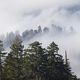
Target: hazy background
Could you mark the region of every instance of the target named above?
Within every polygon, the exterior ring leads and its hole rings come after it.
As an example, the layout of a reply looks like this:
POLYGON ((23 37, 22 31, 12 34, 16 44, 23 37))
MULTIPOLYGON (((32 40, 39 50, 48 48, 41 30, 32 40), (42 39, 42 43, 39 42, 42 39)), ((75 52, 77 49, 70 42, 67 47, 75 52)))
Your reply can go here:
POLYGON ((72 26, 74 30, 75 33, 70 35, 71 34, 65 35, 64 33, 60 36, 61 35, 56 35, 54 38, 51 31, 50 33, 37 38, 35 38, 30 42, 37 40, 38 40, 44 43, 43 46, 44 44, 44 46, 48 44, 49 42, 54 41, 59 45, 61 52, 65 53, 63 52, 66 50, 67 50, 68 56, 70 60, 72 67, 73 71, 80 77, 80 70, 79 72, 80 68, 80 62, 79 64, 80 56, 80 0, 0 0, 0 34, 3 35, 1 34, 6 34, 8 32, 19 30, 21 34, 25 29, 36 29, 38 25, 41 25, 43 27, 48 26, 46 27, 50 27, 52 23, 53 24, 58 25, 62 27, 62 28, 67 30, 66 31, 68 34, 70 30, 68 29, 72 26))
POLYGON ((67 26, 74 26, 79 28, 80 22, 79 24, 80 10, 80 0, 0 0, 0 29, 1 27, 0 32, 1 34, 4 33, 17 30, 21 30, 19 31, 22 32, 22 28, 24 30, 28 28, 33 28, 40 24, 41 25, 48 25, 52 23, 54 23, 67 26))

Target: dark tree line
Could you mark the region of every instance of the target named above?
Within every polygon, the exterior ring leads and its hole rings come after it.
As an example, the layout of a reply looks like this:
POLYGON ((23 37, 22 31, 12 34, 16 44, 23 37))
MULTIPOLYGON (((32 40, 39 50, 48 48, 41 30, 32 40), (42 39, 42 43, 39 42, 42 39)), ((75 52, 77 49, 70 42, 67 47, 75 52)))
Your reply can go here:
POLYGON ((37 41, 34 42, 29 45, 27 49, 26 47, 24 50, 24 45, 22 45, 22 41, 21 41, 20 37, 16 36, 16 37, 12 44, 10 48, 10 51, 7 53, 3 52, 3 45, 1 40, 0 43, 0 80, 80 80, 80 79, 78 79, 76 75, 73 74, 68 60, 67 57, 67 53, 65 52, 65 59, 64 61, 63 56, 58 53, 59 47, 58 49, 58 45, 56 45, 53 41, 47 48, 43 48, 41 44, 37 41), (5 58, 2 57, 4 57, 3 54, 5 55, 5 58))
POLYGON ((20 34, 17 30, 14 34, 14 32, 7 33, 7 35, 5 36, 0 36, 1 41, 3 38, 3 41, 5 45, 3 46, 7 47, 5 46, 9 47, 10 47, 10 46, 15 38, 17 34, 20 38, 21 38, 24 43, 24 41, 27 42, 34 38, 39 36, 43 36, 44 34, 48 34, 50 32, 52 35, 53 33, 52 37, 58 35, 59 35, 63 34, 61 35, 65 34, 66 35, 71 34, 75 32, 73 28, 74 27, 70 27, 69 32, 65 31, 67 30, 65 29, 60 26, 59 26, 52 24, 51 27, 46 27, 42 28, 42 26, 38 26, 38 28, 36 29, 32 29, 28 30, 28 29, 22 32, 22 34, 20 34))
POLYGON ((16 36, 17 35, 23 40, 21 41, 26 41, 26 42, 34 38, 34 37, 38 37, 37 36, 45 34, 49 32, 49 28, 48 27, 44 27, 42 30, 41 26, 38 26, 38 29, 33 30, 33 29, 23 31, 21 35, 17 30, 14 34, 14 32, 7 33, 7 35, 5 37, 3 34, 3 37, 2 35, 0 39, 3 40, 3 41, 5 45, 3 46, 7 47, 5 46, 9 47, 12 43, 16 36))

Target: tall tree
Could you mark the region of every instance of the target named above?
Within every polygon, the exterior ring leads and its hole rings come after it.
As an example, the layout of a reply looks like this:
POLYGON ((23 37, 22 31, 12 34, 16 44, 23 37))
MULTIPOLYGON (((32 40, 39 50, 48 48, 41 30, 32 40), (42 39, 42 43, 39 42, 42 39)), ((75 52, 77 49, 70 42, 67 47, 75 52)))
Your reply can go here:
POLYGON ((41 26, 38 26, 38 33, 41 33, 42 31, 42 30, 41 26))
POLYGON ((47 49, 42 47, 41 43, 40 43, 37 41, 34 42, 29 45, 28 48, 23 51, 24 46, 22 44, 21 38, 20 40, 19 37, 16 37, 11 47, 11 49, 9 53, 8 54, 8 55, 5 60, 4 68, 3 72, 4 70, 4 79, 2 80, 79 80, 76 76, 72 74, 71 69, 69 62, 67 58, 67 54, 65 51, 65 61, 63 60, 63 56, 58 53, 59 47, 58 49, 58 45, 56 45, 53 41, 47 48, 47 49))
POLYGON ((59 54, 58 53, 59 48, 58 47, 53 41, 48 47, 47 50, 48 48, 49 60, 50 69, 49 67, 49 72, 48 76, 49 74, 51 79, 49 80, 54 80, 52 79, 57 80, 65 80, 63 79, 67 80, 71 79, 71 69, 69 65, 67 59, 68 61, 67 56, 65 61, 67 62, 64 64, 64 62, 63 57, 59 54))
POLYGON ((10 54, 9 52, 8 55, 6 58, 4 68, 5 66, 4 70, 6 75, 7 80, 24 80, 24 74, 23 61, 23 51, 24 45, 23 47, 21 39, 17 36, 16 36, 15 40, 14 40, 12 45, 11 46, 10 54))
POLYGON ((27 54, 27 61, 31 62, 27 64, 30 64, 32 71, 32 73, 30 74, 32 74, 31 77, 32 75, 32 79, 38 80, 42 78, 42 73, 44 73, 42 70, 43 60, 43 56, 45 52, 45 48, 44 50, 41 46, 41 43, 40 43, 36 41, 34 42, 33 43, 29 45, 28 49, 25 50, 25 54, 27 54))
POLYGON ((0 80, 4 79, 3 78, 3 59, 2 59, 6 53, 2 52, 4 51, 3 44, 3 43, 0 39, 0 80))
POLYGON ((66 74, 65 75, 65 80, 71 80, 72 78, 72 74, 70 65, 69 60, 67 57, 67 52, 65 50, 65 60, 64 65, 66 74))

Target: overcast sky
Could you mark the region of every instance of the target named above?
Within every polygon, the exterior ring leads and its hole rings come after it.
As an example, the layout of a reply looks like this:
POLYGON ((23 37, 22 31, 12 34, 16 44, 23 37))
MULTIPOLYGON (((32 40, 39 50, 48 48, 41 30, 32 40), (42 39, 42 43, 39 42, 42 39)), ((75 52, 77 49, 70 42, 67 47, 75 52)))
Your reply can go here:
POLYGON ((0 0, 0 34, 6 34, 8 32, 19 30, 21 32, 22 32, 26 29, 36 28, 38 25, 47 26, 49 27, 51 24, 54 24, 62 26, 64 29, 64 27, 68 27, 73 26, 73 27, 76 31, 78 33, 72 36, 62 38, 58 36, 57 39, 52 38, 51 40, 51 37, 47 36, 46 41, 45 40, 43 35, 43 38, 39 38, 39 41, 45 42, 47 43, 52 40, 57 41, 55 42, 59 44, 61 48, 65 50, 66 49, 69 53, 71 50, 71 54, 68 54, 70 58, 70 60, 73 62, 70 64, 73 64, 73 69, 79 77, 80 71, 79 73, 80 65, 80 57, 79 59, 80 53, 79 55, 80 51, 80 0, 0 0))
POLYGON ((57 23, 61 25, 77 25, 77 22, 79 26, 79 24, 80 18, 79 20, 80 14, 79 7, 80 0, 0 0, 0 34, 13 31, 18 30, 21 32, 26 29, 33 28, 37 26, 38 25, 45 25, 43 26, 50 25, 52 23, 57 23), (74 21, 73 19, 74 17, 74 21), (76 15, 77 14, 79 15, 76 15))

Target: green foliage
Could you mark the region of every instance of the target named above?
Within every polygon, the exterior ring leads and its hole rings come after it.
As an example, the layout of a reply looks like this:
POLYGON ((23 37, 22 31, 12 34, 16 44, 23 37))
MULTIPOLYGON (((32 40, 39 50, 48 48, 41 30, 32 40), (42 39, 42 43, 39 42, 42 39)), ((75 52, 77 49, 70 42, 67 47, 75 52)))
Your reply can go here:
POLYGON ((2 51, 4 51, 3 44, 3 43, 0 39, 0 80, 4 80, 3 77, 4 79, 3 72, 3 66, 4 62, 3 61, 6 54, 6 53, 2 51))
MULTIPOLYGON (((38 77, 38 79, 41 78, 41 74, 42 76, 40 66, 42 66, 43 54, 44 56, 45 48, 44 50, 41 46, 41 43, 40 43, 36 41, 36 42, 33 43, 29 45, 28 49, 25 50, 25 54, 27 55, 26 59, 28 59, 26 60, 30 62, 28 64, 31 64, 29 66, 31 67, 31 71, 30 75, 31 73, 30 78, 34 79, 33 78, 34 76, 35 80, 37 80, 38 77)), ((27 66, 28 66, 29 65, 27 65, 27 66)))
POLYGON ((63 56, 58 53, 59 47, 58 49, 58 45, 56 45, 53 41, 47 48, 47 49, 42 47, 42 44, 37 41, 34 42, 29 45, 28 48, 24 49, 24 45, 23 47, 21 39, 17 36, 13 42, 12 46, 11 44, 11 49, 6 58, 4 62, 3 74, 4 78, 3 80, 79 80, 76 76, 72 74, 72 71, 68 60, 66 56, 65 60, 64 61, 63 56))
POLYGON ((20 40, 18 36, 16 36, 15 40, 14 40, 12 45, 11 46, 10 54, 9 52, 8 55, 6 58, 4 66, 4 69, 6 77, 8 80, 23 80, 24 77, 23 66, 24 68, 23 63, 23 50, 24 46, 22 45, 22 41, 20 40))

